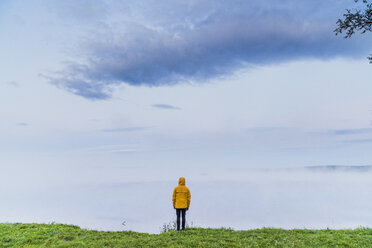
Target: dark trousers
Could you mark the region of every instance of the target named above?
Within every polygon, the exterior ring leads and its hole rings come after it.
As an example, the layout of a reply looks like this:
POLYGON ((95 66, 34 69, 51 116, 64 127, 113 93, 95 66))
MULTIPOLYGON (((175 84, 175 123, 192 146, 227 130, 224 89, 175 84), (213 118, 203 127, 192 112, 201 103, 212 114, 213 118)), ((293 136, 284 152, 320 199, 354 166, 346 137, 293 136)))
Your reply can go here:
POLYGON ((182 214, 182 230, 185 230, 185 224, 186 220, 185 217, 186 213, 186 209, 176 209, 177 221, 177 231, 181 230, 180 229, 180 218, 182 214))

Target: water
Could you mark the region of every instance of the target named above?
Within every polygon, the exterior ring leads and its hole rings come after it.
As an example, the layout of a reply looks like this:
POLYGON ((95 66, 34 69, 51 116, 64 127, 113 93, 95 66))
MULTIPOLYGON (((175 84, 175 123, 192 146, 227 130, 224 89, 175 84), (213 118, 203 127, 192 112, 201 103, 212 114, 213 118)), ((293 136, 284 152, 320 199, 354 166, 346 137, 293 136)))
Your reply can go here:
MULTIPOLYGON (((194 177, 186 177, 186 184, 191 189, 192 199, 190 209, 187 213, 187 223, 202 227, 230 227, 237 230, 266 227, 291 228, 354 228, 372 226, 372 172, 368 169, 359 168, 350 171, 341 168, 277 170, 260 170, 236 168, 199 174, 194 177)), ((149 179, 152 171, 145 181, 137 181, 133 178, 122 176, 123 180, 108 180, 86 181, 81 173, 81 180, 66 180, 66 175, 46 180, 40 180, 34 177, 26 178, 19 177, 19 181, 6 182, 2 180, 2 202, 0 206, 1 222, 30 222, 47 223, 54 222, 79 225, 84 228, 102 230, 130 230, 142 232, 159 233, 162 225, 175 219, 175 212, 172 208, 171 196, 178 179, 166 180, 149 179)), ((76 179, 76 170, 73 175, 76 179)))

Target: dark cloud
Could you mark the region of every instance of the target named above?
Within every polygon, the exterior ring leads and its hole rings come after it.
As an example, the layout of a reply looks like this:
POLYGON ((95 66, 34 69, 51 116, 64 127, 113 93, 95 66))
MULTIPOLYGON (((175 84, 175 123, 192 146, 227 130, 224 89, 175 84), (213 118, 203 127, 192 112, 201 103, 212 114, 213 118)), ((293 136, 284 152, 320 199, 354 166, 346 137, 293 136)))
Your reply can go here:
POLYGON ((141 131, 146 129, 149 127, 128 127, 126 128, 111 129, 107 129, 101 130, 104 132, 130 132, 141 131))
POLYGON ((58 87, 66 90, 74 94, 93 100, 103 100, 111 98, 112 88, 115 83, 111 81, 106 81, 90 79, 85 76, 83 70, 79 69, 80 65, 76 65, 72 66, 69 66, 65 72, 58 73, 56 77, 41 76, 48 78, 52 84, 58 87))
POLYGON ((167 104, 152 104, 154 105, 150 105, 155 108, 165 109, 176 110, 180 110, 181 108, 171 105, 167 104))
MULTIPOLYGON (((105 19, 105 30, 100 30, 88 37, 83 45, 85 50, 79 54, 79 62, 72 62, 62 72, 50 78, 50 82, 77 95, 90 99, 108 99, 117 85, 124 84, 147 87, 170 85, 197 80, 204 81, 231 73, 238 69, 255 65, 263 65, 309 58, 328 59, 340 56, 356 57, 367 52, 370 46, 367 40, 355 39, 344 40, 333 33, 335 22, 347 6, 344 0, 310 1, 284 0, 222 1, 201 0, 203 1, 172 1, 156 2, 140 1, 135 4, 126 3, 131 11, 123 14, 130 16, 121 22, 115 22, 105 19)), ((116 12, 111 7, 112 16, 116 12)))

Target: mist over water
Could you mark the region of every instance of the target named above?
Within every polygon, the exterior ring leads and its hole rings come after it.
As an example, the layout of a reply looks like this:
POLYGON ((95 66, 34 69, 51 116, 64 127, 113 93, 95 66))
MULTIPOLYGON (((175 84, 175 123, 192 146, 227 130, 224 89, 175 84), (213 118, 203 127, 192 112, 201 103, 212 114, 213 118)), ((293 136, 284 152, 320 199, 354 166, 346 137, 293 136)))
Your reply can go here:
MULTIPOLYGON (((372 222, 372 179, 372 171, 367 167, 351 169, 335 167, 309 168, 272 170, 242 169, 227 170, 223 173, 203 174, 193 177, 186 177, 186 184, 191 191, 192 197, 190 209, 187 213, 188 223, 198 227, 230 227, 237 230, 267 227, 288 228, 308 228, 312 229, 329 228, 347 228, 368 227, 372 222)), ((46 182, 34 187, 16 187, 16 183, 3 185, 3 202, 0 206, 1 222, 30 222, 47 223, 54 222, 79 225, 84 228, 103 230, 130 230, 142 232, 159 233, 162 225, 175 219, 175 212, 172 207, 171 194, 179 179, 169 180, 156 180, 155 176, 153 180, 138 181, 128 180, 108 182, 83 182, 79 183, 53 179, 52 182, 46 182)), ((36 180, 34 184, 41 183, 36 180)), ((158 172, 153 171, 153 176, 158 172)))

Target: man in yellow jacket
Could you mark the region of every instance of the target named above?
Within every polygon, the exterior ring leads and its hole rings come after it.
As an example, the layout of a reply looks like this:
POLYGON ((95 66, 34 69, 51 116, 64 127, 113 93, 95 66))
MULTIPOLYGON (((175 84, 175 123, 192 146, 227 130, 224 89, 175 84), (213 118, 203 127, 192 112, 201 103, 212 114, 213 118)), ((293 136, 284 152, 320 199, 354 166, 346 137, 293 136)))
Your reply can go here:
POLYGON ((181 230, 180 229, 180 216, 182 216, 182 230, 185 230, 185 222, 186 222, 185 218, 186 212, 189 208, 190 204, 191 196, 190 190, 185 186, 185 178, 180 176, 178 186, 174 188, 173 195, 172 200, 173 198, 173 206, 175 210, 176 208, 177 222, 177 231, 181 230))

